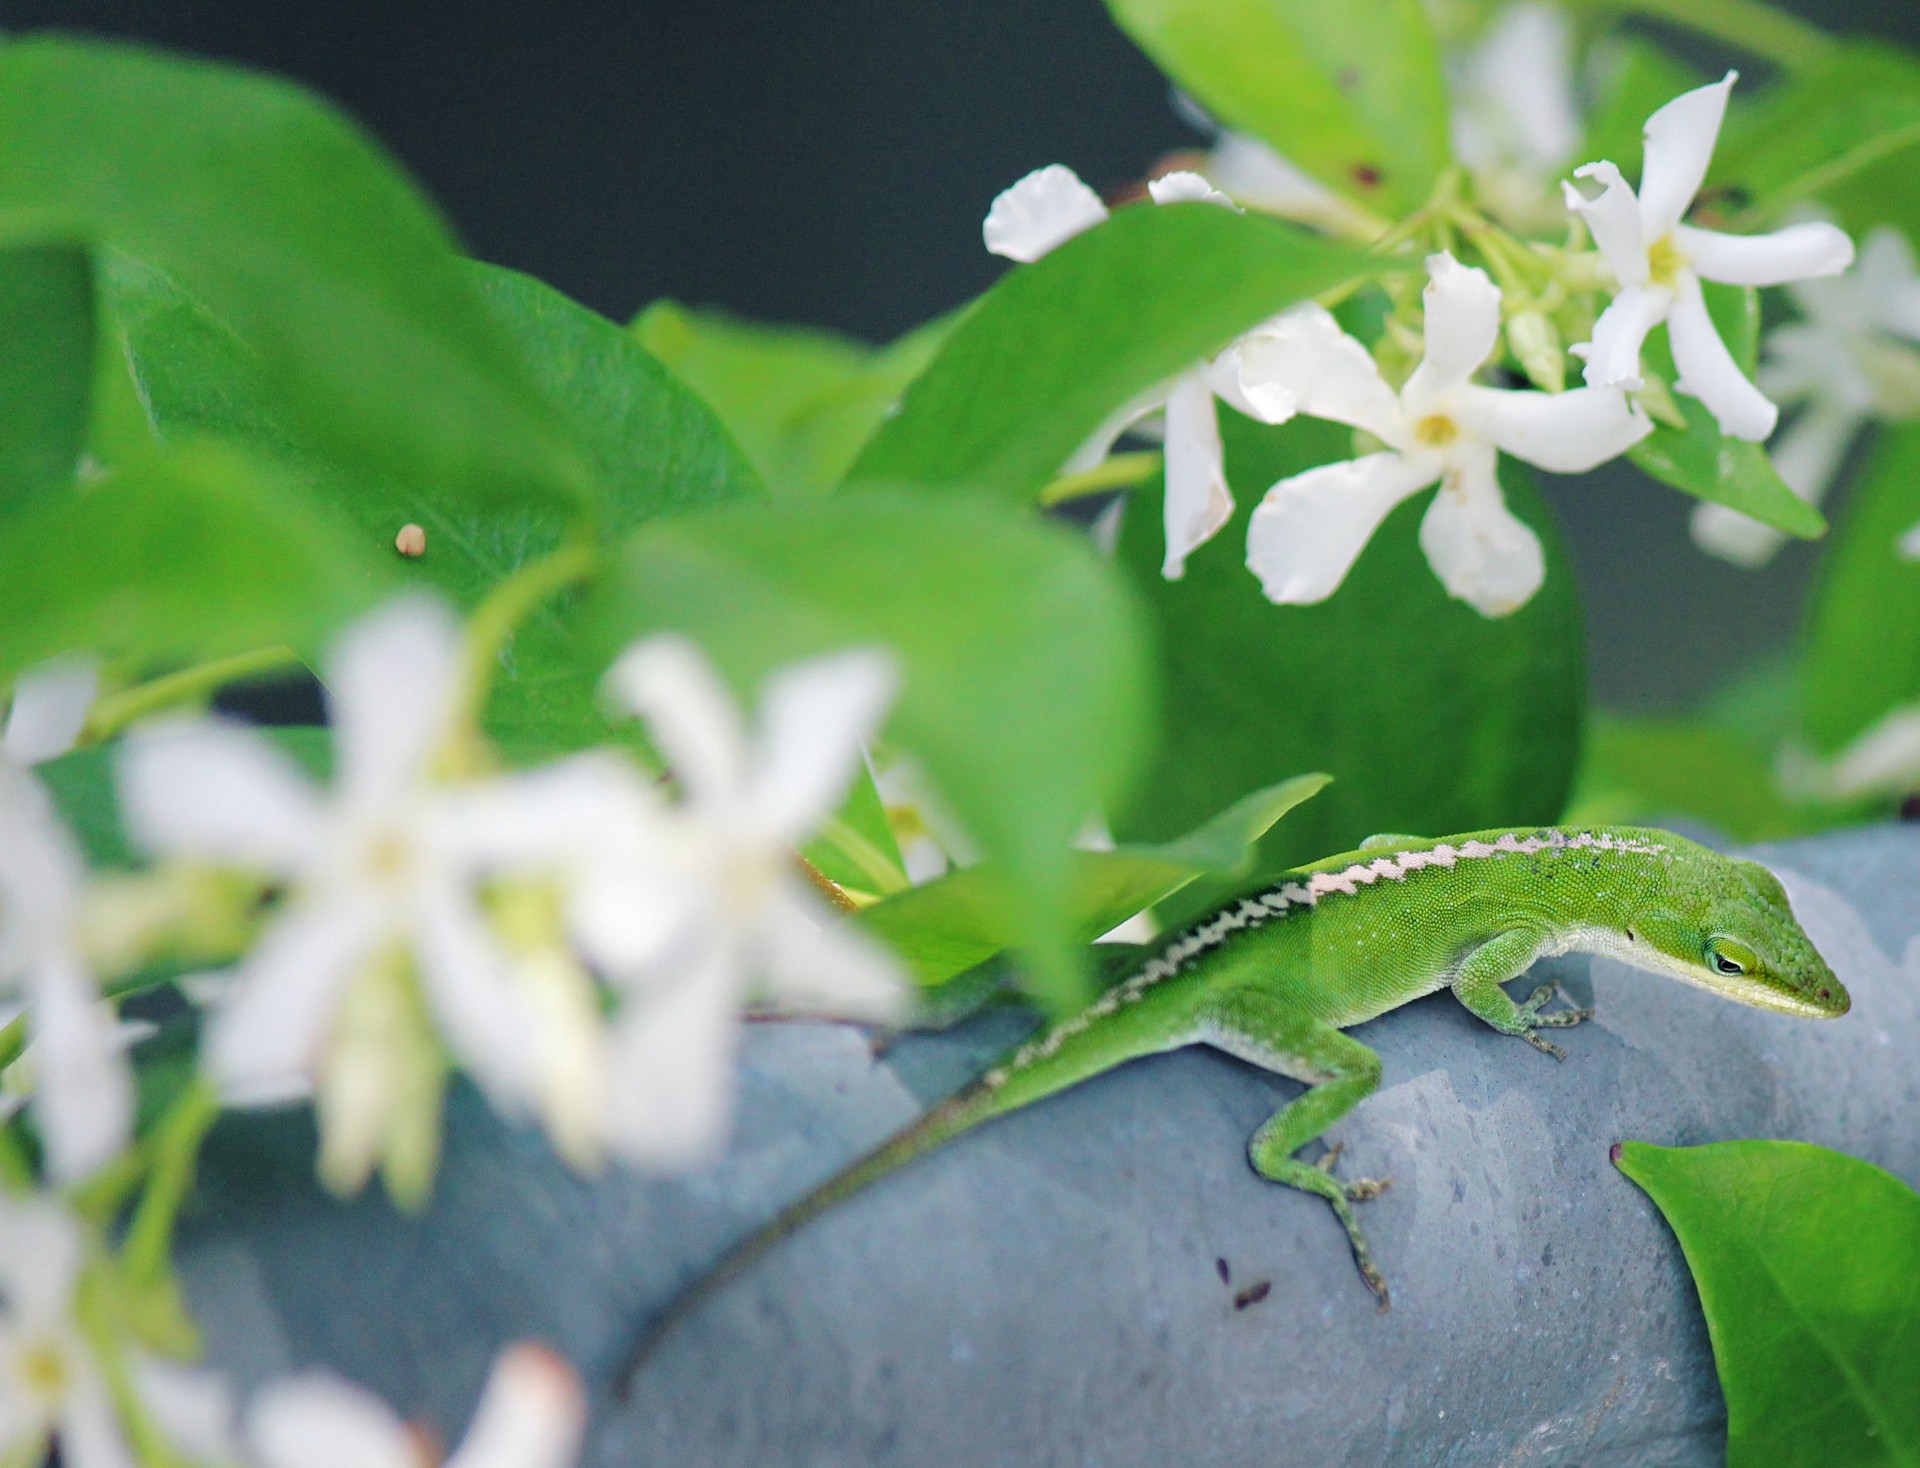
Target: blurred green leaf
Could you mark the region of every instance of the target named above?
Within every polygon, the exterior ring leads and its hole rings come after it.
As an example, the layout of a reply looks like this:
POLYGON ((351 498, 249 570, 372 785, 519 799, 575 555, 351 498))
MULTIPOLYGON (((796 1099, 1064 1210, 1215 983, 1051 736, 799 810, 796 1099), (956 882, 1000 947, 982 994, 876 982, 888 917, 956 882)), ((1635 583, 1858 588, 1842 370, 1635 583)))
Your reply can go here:
MULTIPOLYGON (((1326 787, 1326 775, 1305 775, 1253 793, 1202 826, 1169 843, 1074 853, 1067 906, 1074 937, 1087 943, 1207 874, 1226 879, 1244 878, 1251 869, 1260 839, 1288 812, 1326 787)), ((939 985, 1004 951, 1018 941, 1002 902, 1000 878, 989 867, 977 866, 958 870, 863 910, 854 921, 898 952, 919 985, 939 985)))
POLYGON ((1637 35, 1614 33, 1593 49, 1597 85, 1594 104, 1586 120, 1585 136, 1579 157, 1571 163, 1602 159, 1614 162, 1628 178, 1637 177, 1642 163, 1644 125, 1651 114, 1670 100, 1706 81, 1698 71, 1655 42, 1637 35))
POLYGON ((1547 553, 1546 585, 1526 607, 1506 618, 1488 619, 1444 593, 1417 544, 1417 525, 1430 500, 1423 494, 1390 516, 1335 596, 1316 606, 1275 606, 1243 563, 1247 516, 1269 485, 1290 474, 1352 454, 1351 434, 1333 425, 1305 418, 1273 430, 1223 411, 1228 477, 1239 503, 1233 520, 1190 558, 1184 580, 1164 580, 1159 487, 1136 493, 1121 530, 1119 559, 1154 618, 1165 690, 1159 751, 1133 803, 1114 814, 1115 834, 1127 842, 1166 839, 1214 810, 1296 769, 1319 768, 1335 776, 1331 789, 1262 842, 1259 871, 1266 875, 1353 847, 1376 831, 1406 831, 1429 835, 1558 818, 1572 777, 1582 718, 1582 636, 1573 576, 1554 527, 1525 470, 1507 461, 1500 468, 1510 505, 1541 537, 1547 553))
POLYGON ((464 276, 445 225, 398 169, 353 125, 301 88, 223 66, 95 41, 28 37, 0 48, 0 237, 65 235, 122 248, 169 271, 249 344, 291 427, 344 464, 434 484, 444 492, 577 502, 595 497, 594 477, 526 376, 464 276))
POLYGON ((1678 1237, 1699 1292, 1727 1405, 1729 1468, 1773 1468, 1803 1464, 1853 1468, 1920 1463, 1920 1211, 1920 1194, 1879 1167, 1823 1148, 1791 1141, 1737 1141, 1679 1149, 1627 1141, 1617 1150, 1617 1166, 1653 1198, 1678 1237))
POLYGON ((331 629, 369 603, 384 581, 367 550, 353 542, 296 485, 266 464, 219 445, 185 443, 123 467, 78 495, 48 501, 13 520, 0 540, 0 680, 61 652, 83 650, 147 660, 204 659, 282 642, 311 652, 331 629))
POLYGON ((841 808, 802 853, 819 871, 858 899, 884 897, 907 888, 908 878, 897 840, 871 772, 863 761, 854 773, 853 782, 841 808))
POLYGON ((1258 137, 1330 187, 1396 218, 1423 202, 1449 160, 1448 105, 1438 46, 1423 0, 1352 0, 1336 6, 1321 0, 1107 0, 1116 20, 1174 81, 1224 124, 1258 137))
POLYGON ((72 485, 86 439, 90 417, 95 355, 94 286, 88 252, 71 244, 22 246, 0 251, 0 373, 0 513, 9 513, 46 493, 72 485))
POLYGON ((876 348, 832 332, 745 322, 718 311, 696 310, 665 299, 651 305, 630 328, 637 339, 712 407, 775 495, 823 493, 838 485, 860 450, 942 342, 953 321, 938 320, 885 347, 876 348))
MULTIPOLYGON (((1676 391, 1671 399, 1688 424, 1684 430, 1657 421, 1654 431, 1628 452, 1633 462, 1652 477, 1701 499, 1724 504, 1793 536, 1810 540, 1825 534, 1826 520, 1819 510, 1795 493, 1776 472, 1762 445, 1724 435, 1712 414, 1698 398, 1676 391)), ((1758 291, 1707 283, 1703 284, 1709 308, 1731 353, 1746 373, 1753 374, 1759 334, 1758 291)), ((1648 339, 1644 351, 1646 369, 1669 384, 1677 378, 1664 327, 1648 339)))
POLYGON ((1058 1010, 1082 998, 1066 908, 1071 843, 1086 819, 1117 793, 1136 764, 1143 729, 1146 676, 1137 613, 1109 571, 1078 537, 1015 510, 965 497, 868 493, 718 512, 645 526, 625 547, 618 572, 605 580, 587 614, 604 654, 646 631, 674 629, 695 637, 742 691, 755 689, 767 671, 797 658, 858 644, 885 644, 901 658, 904 683, 888 738, 917 757, 957 817, 1006 875, 999 898, 1031 962, 1036 993, 1058 1010))
POLYGON ((1792 805, 1781 795, 1771 763, 1731 730, 1702 719, 1601 718, 1589 729, 1580 773, 1566 819, 1575 824, 1655 824, 1677 815, 1706 823, 1736 842, 1776 841, 1838 824, 1849 813, 1792 805))
POLYGON ((1898 553, 1897 539, 1920 521, 1920 424, 1884 428, 1866 466, 1858 475, 1839 530, 1819 570, 1814 589, 1804 670, 1804 731, 1820 753, 1834 753, 1892 709, 1920 698, 1920 564, 1898 553))
POLYGON ((1270 220, 1197 204, 1122 209, 1108 222, 1067 242, 1036 263, 1010 269, 957 326, 849 471, 849 482, 988 487, 1011 498, 1028 501, 1120 406, 1223 347, 1233 336, 1306 297, 1373 268, 1378 262, 1270 220))

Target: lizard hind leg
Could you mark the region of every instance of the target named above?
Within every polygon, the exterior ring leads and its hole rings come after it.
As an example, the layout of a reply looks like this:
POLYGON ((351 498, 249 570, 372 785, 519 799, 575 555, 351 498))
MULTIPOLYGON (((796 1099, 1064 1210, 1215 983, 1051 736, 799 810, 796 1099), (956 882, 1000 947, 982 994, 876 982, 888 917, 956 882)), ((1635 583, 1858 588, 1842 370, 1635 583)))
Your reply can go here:
POLYGON ((1347 1235, 1356 1266, 1384 1312, 1391 1304, 1390 1290, 1355 1219, 1352 1204, 1379 1196, 1392 1179, 1340 1179, 1331 1170, 1340 1148, 1333 1146, 1317 1165, 1297 1158, 1298 1150, 1322 1134, 1378 1087, 1382 1065, 1373 1051, 1320 1020, 1288 1015, 1279 1001, 1253 990, 1227 996, 1211 1016, 1207 1038, 1211 1045, 1270 1070, 1309 1082, 1311 1088, 1274 1114, 1250 1139, 1249 1162, 1262 1177, 1321 1197, 1329 1204, 1347 1235))

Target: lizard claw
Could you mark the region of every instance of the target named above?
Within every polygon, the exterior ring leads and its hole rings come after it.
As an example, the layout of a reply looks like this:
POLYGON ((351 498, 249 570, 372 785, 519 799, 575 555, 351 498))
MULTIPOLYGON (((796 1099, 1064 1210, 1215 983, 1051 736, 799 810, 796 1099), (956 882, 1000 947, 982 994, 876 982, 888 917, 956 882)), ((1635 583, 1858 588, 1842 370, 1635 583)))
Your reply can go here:
POLYGON ((1567 1057, 1566 1052, 1562 1047, 1542 1038, 1536 1033, 1530 1030, 1523 1033, 1523 1038, 1533 1047, 1561 1062, 1565 1061, 1567 1057))

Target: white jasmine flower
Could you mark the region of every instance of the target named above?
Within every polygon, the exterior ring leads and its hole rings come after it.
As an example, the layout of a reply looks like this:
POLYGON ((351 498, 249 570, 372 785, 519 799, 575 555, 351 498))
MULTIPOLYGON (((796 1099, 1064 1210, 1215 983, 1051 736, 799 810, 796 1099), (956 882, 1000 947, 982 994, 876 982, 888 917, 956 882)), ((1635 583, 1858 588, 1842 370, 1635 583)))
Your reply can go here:
POLYGON ((576 1461, 585 1425, 585 1394, 577 1376, 563 1359, 543 1347, 523 1344, 508 1349, 497 1359, 464 1440, 445 1462, 429 1450, 427 1437, 415 1433, 376 1396, 325 1371, 311 1371, 269 1385, 256 1396, 248 1415, 248 1438, 256 1468, 567 1468, 576 1461))
POLYGON ((22 766, 40 763, 67 753, 79 739, 98 686, 98 669, 92 658, 61 658, 29 670, 17 680, 7 718, 0 753, 22 766))
POLYGON ((899 1017, 906 999, 898 966, 886 952, 839 922, 795 870, 795 850, 837 807, 866 742, 876 733, 897 682, 890 658, 862 649, 787 667, 767 680, 757 731, 750 735, 730 695, 692 644, 672 635, 638 643, 619 659, 607 678, 611 695, 643 719, 683 792, 664 822, 620 822, 609 838, 624 843, 572 900, 575 936, 586 956, 624 991, 614 1041, 614 1145, 632 1160, 658 1166, 691 1166, 712 1156, 725 1134, 738 1015, 747 1004, 884 1021, 899 1017))
POLYGON ((1900 797, 1920 789, 1920 704, 1908 704, 1891 709, 1830 759, 1822 760, 1803 749, 1790 747, 1782 760, 1781 782, 1790 792, 1804 797, 1839 802, 1867 799, 1900 797))
POLYGON ((20 996, 25 1002, 38 1076, 36 1114, 53 1176, 66 1183, 86 1178, 119 1155, 129 1138, 133 1110, 133 1087, 111 1006, 102 1000, 78 948, 78 925, 86 876, 84 859, 44 789, 28 772, 0 757, 0 990, 20 996))
MULTIPOLYGON (((1292 415, 1293 401, 1283 392, 1248 390, 1239 363, 1245 343, 1267 328, 1261 327, 1237 340, 1214 357, 1122 406, 1063 466, 1063 474, 1080 473, 1099 464, 1122 433, 1149 414, 1165 411, 1165 577, 1179 580, 1189 554, 1219 531, 1231 517, 1235 505, 1225 477, 1215 398, 1260 421, 1279 424, 1292 415)), ((1107 218, 1103 204, 1070 170, 1056 163, 1028 175, 997 197, 983 229, 989 250, 1029 264, 1060 243, 1107 218)), ((1199 174, 1182 171, 1150 181, 1149 191, 1156 204, 1204 202, 1234 209, 1234 203, 1199 174)))
POLYGON ((1585 381, 1595 387, 1640 385, 1640 351, 1649 331, 1666 322, 1680 390, 1696 397, 1711 411, 1726 435, 1763 441, 1774 428, 1778 410, 1740 370, 1715 328, 1701 292, 1702 279, 1742 286, 1770 286, 1842 272, 1854 259, 1850 238, 1828 222, 1808 221, 1760 236, 1731 236, 1681 222, 1706 176, 1736 74, 1730 71, 1722 81, 1683 94, 1656 111, 1648 121, 1641 186, 1636 194, 1612 162, 1593 162, 1574 171, 1577 178, 1597 180, 1602 192, 1590 200, 1570 183, 1563 186, 1567 204, 1584 218, 1620 285, 1619 293, 1596 322, 1592 342, 1572 349, 1586 358, 1585 381))
POLYGON ((1504 7, 1477 44, 1456 58, 1450 68, 1454 156, 1473 174, 1477 197, 1506 219, 1522 227, 1547 226, 1561 216, 1554 178, 1573 158, 1584 134, 1575 97, 1572 25, 1558 5, 1524 0, 1504 7))
MULTIPOLYGON (((1900 231, 1883 225, 1863 241, 1857 268, 1838 278, 1802 281, 1788 287, 1802 317, 1771 332, 1757 377, 1760 388, 1777 401, 1800 409, 1769 454, 1786 483, 1811 503, 1820 504, 1861 427, 1872 418, 1907 419, 1920 414, 1920 324, 1920 284, 1911 247, 1900 231)), ((1755 567, 1771 559, 1786 539, 1782 532, 1724 506, 1704 503, 1693 511, 1692 534, 1701 547, 1736 563, 1755 567)))
POLYGON ((1382 232, 1383 224, 1377 217, 1345 200, 1261 140, 1230 130, 1223 130, 1199 167, 1206 178, 1238 204, 1347 237, 1368 240, 1382 232))
MULTIPOLYGON (((434 778, 433 765, 449 737, 459 700, 462 664, 458 629, 444 607, 406 598, 349 627, 327 665, 337 778, 325 796, 262 733, 207 718, 148 728, 129 740, 120 765, 122 804, 130 830, 153 853, 252 869, 280 880, 288 891, 208 1027, 203 1060, 232 1102, 288 1093, 291 1077, 313 1077, 323 1128, 322 1175, 336 1190, 352 1190, 382 1161, 395 1192, 422 1195, 433 1166, 441 1066, 433 1029, 497 1104, 511 1113, 528 1102, 536 1088, 530 1011, 473 889, 474 818, 463 808, 513 780, 456 785, 434 778)), ((525 808, 501 801, 490 807, 505 828, 484 832, 495 847, 514 840, 525 808)))
POLYGON ((116 1363, 105 1363, 75 1313, 87 1260, 81 1231, 74 1219, 50 1199, 0 1200, 0 1390, 0 1458, 9 1463, 38 1464, 54 1441, 67 1468, 131 1468, 135 1458, 108 1383, 112 1365, 123 1367, 133 1409, 145 1414, 178 1447, 200 1456, 214 1456, 224 1438, 224 1390, 214 1377, 148 1358, 129 1345, 116 1363))
POLYGON ((1301 306, 1247 348, 1246 372, 1296 395, 1301 412, 1361 428, 1386 446, 1379 452, 1309 470, 1276 483, 1252 514, 1246 558, 1270 600, 1284 604, 1318 603, 1336 590, 1376 529, 1399 503, 1437 481, 1442 486, 1421 524, 1419 542, 1448 592, 1489 616, 1505 615, 1528 601, 1544 579, 1544 560, 1538 538, 1506 508, 1495 470, 1499 451, 1554 472, 1583 472, 1623 452, 1650 431, 1650 421, 1615 388, 1584 388, 1558 394, 1486 388, 1471 379, 1495 351, 1500 325, 1500 292, 1485 274, 1442 253, 1429 257, 1425 297, 1425 357, 1397 395, 1367 350, 1317 305, 1301 306))

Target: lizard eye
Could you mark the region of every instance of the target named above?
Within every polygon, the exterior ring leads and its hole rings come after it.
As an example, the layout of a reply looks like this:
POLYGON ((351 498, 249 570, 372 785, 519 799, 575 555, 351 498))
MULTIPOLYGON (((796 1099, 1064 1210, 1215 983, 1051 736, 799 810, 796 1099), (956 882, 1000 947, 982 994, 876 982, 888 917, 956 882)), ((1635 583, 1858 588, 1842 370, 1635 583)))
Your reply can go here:
POLYGON ((1706 956, 1709 965, 1716 973, 1729 977, 1740 976, 1752 972, 1757 966, 1757 959, 1751 950, 1729 938, 1715 936, 1707 941, 1706 956))

